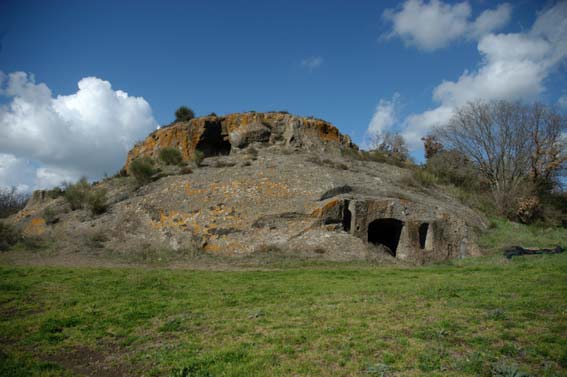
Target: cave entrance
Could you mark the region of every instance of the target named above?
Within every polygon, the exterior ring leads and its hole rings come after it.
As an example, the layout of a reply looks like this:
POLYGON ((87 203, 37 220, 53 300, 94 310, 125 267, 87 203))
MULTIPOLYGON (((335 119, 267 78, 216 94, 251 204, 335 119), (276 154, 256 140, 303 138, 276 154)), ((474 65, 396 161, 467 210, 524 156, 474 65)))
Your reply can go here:
POLYGON ((433 244, 432 226, 428 223, 422 223, 419 228, 419 243, 420 249, 425 250, 432 250, 433 244))
POLYGON ((205 157, 217 156, 222 155, 228 155, 231 149, 231 145, 229 141, 222 135, 222 126, 220 122, 205 123, 205 129, 195 149, 202 151, 205 157))
POLYGON ((368 227, 368 242, 375 244, 378 244, 386 246, 392 256, 396 256, 396 252, 404 223, 402 221, 392 218, 387 218, 383 219, 377 219, 370 223, 368 227))
POLYGON ((345 199, 344 207, 342 224, 343 228, 346 232, 350 232, 352 219, 352 214, 348 207, 349 205, 349 201, 345 199))

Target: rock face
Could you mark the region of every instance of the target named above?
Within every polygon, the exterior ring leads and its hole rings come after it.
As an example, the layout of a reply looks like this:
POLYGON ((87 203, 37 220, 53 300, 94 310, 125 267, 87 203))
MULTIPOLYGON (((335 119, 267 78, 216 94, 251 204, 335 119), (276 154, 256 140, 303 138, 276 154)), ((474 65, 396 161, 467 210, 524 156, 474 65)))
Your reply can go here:
POLYGON ((474 230, 485 227, 485 220, 472 210, 436 188, 410 187, 405 183, 410 171, 382 163, 357 160, 339 152, 356 149, 349 139, 327 122, 279 113, 243 113, 221 117, 209 116, 157 130, 128 153, 126 167, 138 156, 156 157, 162 147, 179 147, 185 160, 190 160, 196 149, 203 151, 208 158, 190 174, 175 173, 138 188, 129 177, 114 178, 97 184, 108 190, 110 208, 106 213, 93 217, 86 210, 70 211, 62 198, 51 199, 37 192, 31 204, 12 219, 35 233, 53 237, 61 244, 80 250, 82 239, 97 238, 104 248, 119 253, 161 249, 181 250, 196 246, 209 253, 233 256, 257 253, 272 248, 302 252, 315 258, 339 261, 379 258, 379 253, 417 264, 476 255, 480 253, 474 241, 474 230), (102 241, 95 234, 104 234, 102 241))
POLYGON ((193 159, 196 150, 202 151, 206 157, 230 154, 232 148, 241 149, 253 143, 261 143, 269 145, 277 145, 305 149, 312 149, 333 153, 345 148, 356 148, 348 136, 340 134, 337 128, 325 121, 319 119, 300 117, 281 112, 273 112, 263 113, 250 112, 246 113, 237 113, 219 117, 215 115, 197 118, 187 122, 178 122, 155 131, 142 142, 136 145, 128 154, 125 168, 128 170, 129 164, 135 159, 141 156, 157 157, 160 149, 166 147, 174 147, 180 150, 184 160, 188 161, 193 159))

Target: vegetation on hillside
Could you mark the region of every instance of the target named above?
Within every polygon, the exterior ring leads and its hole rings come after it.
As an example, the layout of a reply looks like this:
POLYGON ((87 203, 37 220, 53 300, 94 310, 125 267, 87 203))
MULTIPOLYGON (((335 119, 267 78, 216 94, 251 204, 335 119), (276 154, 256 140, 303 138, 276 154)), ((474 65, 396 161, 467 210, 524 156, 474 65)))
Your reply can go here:
POLYGON ((470 193, 477 193, 492 203, 494 213, 522 223, 543 222, 550 225, 567 227, 567 193, 563 192, 567 169, 567 117, 541 104, 524 105, 502 101, 478 101, 469 103, 458 109, 447 124, 437 128, 432 135, 424 139, 427 161, 426 168, 444 180, 470 193))
POLYGON ((136 180, 140 185, 143 185, 152 182, 152 176, 157 173, 157 169, 155 168, 155 164, 154 160, 149 157, 140 157, 131 162, 129 169, 130 173, 136 180))
POLYGON ((159 157, 161 161, 167 165, 177 165, 181 163, 183 158, 182 154, 181 153, 177 148, 171 147, 167 147, 162 149, 159 151, 159 157))
POLYGON ((69 204, 72 210, 77 210, 87 207, 93 215, 103 214, 107 208, 107 191, 102 188, 95 188, 88 183, 87 179, 84 177, 75 183, 65 183, 62 194, 65 199, 69 204))
POLYGON ((25 207, 26 204, 30 197, 27 193, 20 191, 15 187, 8 188, 6 187, 0 187, 0 218, 5 218, 11 215, 16 213, 25 207))
POLYGON ((186 106, 180 106, 175 112, 175 121, 178 122, 182 122, 188 121, 194 118, 195 114, 193 110, 186 106))

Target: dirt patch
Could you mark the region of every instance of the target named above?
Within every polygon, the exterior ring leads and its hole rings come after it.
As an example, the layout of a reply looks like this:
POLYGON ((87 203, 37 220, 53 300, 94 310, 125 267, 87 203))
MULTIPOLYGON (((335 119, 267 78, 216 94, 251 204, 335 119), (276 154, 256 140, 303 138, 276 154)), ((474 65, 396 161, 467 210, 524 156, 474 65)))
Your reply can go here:
POLYGON ((68 370, 80 376, 109 377, 119 377, 137 375, 133 368, 122 363, 116 362, 123 356, 118 347, 110 345, 107 350, 107 353, 103 353, 84 346, 75 346, 61 351, 55 354, 44 357, 42 360, 55 363, 68 370))

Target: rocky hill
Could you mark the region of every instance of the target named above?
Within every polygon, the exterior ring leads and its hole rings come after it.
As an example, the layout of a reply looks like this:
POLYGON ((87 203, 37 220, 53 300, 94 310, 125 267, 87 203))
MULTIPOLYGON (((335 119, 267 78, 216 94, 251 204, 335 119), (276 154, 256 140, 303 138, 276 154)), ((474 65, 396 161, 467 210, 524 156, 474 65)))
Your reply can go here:
POLYGON ((119 255, 154 251, 166 249, 175 251, 196 250, 215 255, 237 256, 266 253, 274 249, 313 258, 338 261, 355 260, 376 260, 386 255, 417 264, 479 254, 473 231, 484 227, 484 219, 472 210, 438 189, 408 185, 409 170, 386 164, 358 159, 358 147, 329 122, 282 113, 250 113, 208 116, 173 124, 155 131, 128 153, 124 171, 129 172, 132 161, 143 155, 157 159, 160 149, 167 147, 177 148, 190 168, 164 165, 151 183, 140 186, 129 176, 117 176, 95 184, 95 188, 106 188, 108 209, 102 214, 92 215, 85 209, 72 210, 64 198, 39 190, 25 209, 10 219, 26 234, 49 240, 54 250, 119 255), (198 149, 206 157, 199 168, 192 162, 198 149))

